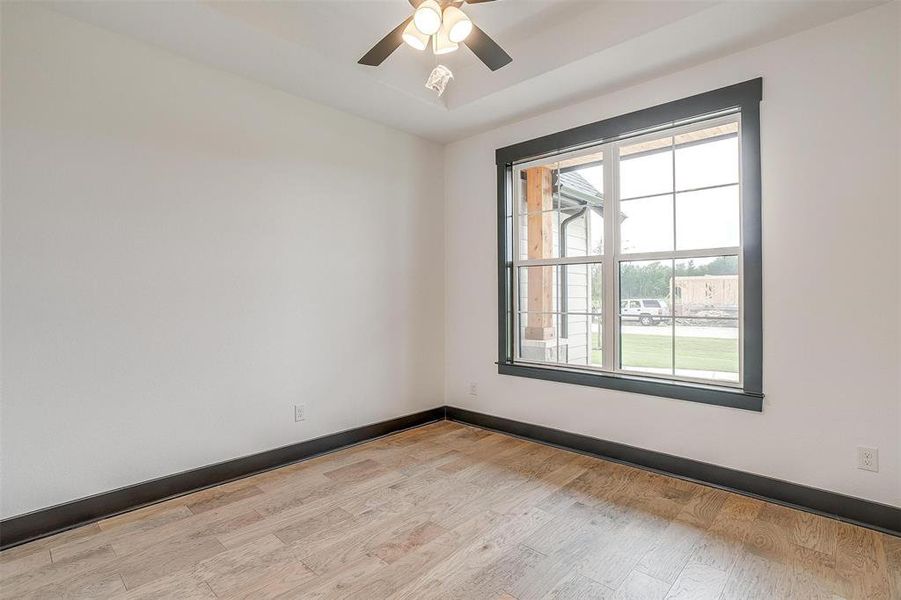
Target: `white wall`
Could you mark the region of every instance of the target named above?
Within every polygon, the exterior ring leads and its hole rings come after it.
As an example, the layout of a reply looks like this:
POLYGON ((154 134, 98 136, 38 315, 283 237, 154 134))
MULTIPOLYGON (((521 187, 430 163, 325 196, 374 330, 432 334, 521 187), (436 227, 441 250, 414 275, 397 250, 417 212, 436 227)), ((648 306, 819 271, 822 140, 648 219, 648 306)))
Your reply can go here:
POLYGON ((2 408, 0 428, 0 516, 6 517, 120 486, 439 405, 449 403, 901 505, 901 303, 899 78, 901 11, 894 3, 764 46, 452 144, 444 150, 430 143, 199 65, 33 6, 2 3, 2 408), (762 124, 764 205, 765 411, 759 414, 664 399, 496 375, 494 148, 758 76, 765 79, 762 124), (880 447, 880 474, 855 469, 857 444, 880 447), (309 420, 295 425, 291 405, 306 401, 309 420), (468 396, 469 382, 479 383, 479 397, 468 396), (867 298, 883 310, 859 310, 867 298), (434 322, 445 312, 445 332, 434 322))
POLYGON ((426 409, 443 403, 442 149, 436 145, 191 62, 33 6, 2 3, 2 374, 2 516, 6 517, 151 478, 426 409), (308 420, 294 424, 293 403, 308 404, 308 420))
POLYGON ((446 397, 449 404, 652 449, 901 506, 899 369, 901 365, 899 210, 899 4, 893 3, 735 55, 451 144, 445 150, 446 209, 446 397), (494 149, 509 144, 756 77, 764 77, 762 112, 765 409, 757 413, 646 396, 497 375, 496 370, 496 228, 494 149), (880 473, 856 469, 856 445, 880 447, 880 473), (469 382, 478 382, 478 397, 469 397, 469 382))

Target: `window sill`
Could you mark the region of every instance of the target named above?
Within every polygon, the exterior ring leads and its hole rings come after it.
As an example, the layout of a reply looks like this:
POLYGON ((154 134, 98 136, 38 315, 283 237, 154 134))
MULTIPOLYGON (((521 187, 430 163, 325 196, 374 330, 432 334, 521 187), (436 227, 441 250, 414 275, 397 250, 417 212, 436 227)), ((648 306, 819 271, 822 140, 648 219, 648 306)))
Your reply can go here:
POLYGON ((683 400, 753 411, 762 413, 763 394, 732 388, 693 384, 682 382, 671 382, 618 374, 608 374, 507 363, 497 363, 499 374, 609 389, 683 400))

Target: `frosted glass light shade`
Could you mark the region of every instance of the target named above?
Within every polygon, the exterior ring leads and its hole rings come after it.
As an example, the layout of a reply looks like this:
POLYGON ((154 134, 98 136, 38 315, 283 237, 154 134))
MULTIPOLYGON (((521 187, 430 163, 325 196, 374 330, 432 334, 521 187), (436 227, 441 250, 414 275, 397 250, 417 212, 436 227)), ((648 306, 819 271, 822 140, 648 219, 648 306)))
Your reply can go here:
POLYGON ((433 50, 434 54, 439 55, 450 53, 458 49, 458 44, 451 41, 448 37, 448 31, 446 27, 442 25, 438 32, 433 37, 433 50))
POLYGON ((422 33, 416 28, 414 23, 412 20, 406 27, 403 32, 402 37, 405 43, 414 48, 421 51, 427 47, 429 40, 429 36, 422 33))
POLYGON ((416 9, 413 22, 418 30, 425 35, 434 35, 439 29, 442 22, 442 13, 439 5, 436 0, 424 0, 416 9))
POLYGON ((447 30, 449 40, 454 43, 463 42, 472 30, 473 26, 471 21, 466 14, 458 8, 453 6, 449 6, 444 9, 443 16, 443 27, 447 30))

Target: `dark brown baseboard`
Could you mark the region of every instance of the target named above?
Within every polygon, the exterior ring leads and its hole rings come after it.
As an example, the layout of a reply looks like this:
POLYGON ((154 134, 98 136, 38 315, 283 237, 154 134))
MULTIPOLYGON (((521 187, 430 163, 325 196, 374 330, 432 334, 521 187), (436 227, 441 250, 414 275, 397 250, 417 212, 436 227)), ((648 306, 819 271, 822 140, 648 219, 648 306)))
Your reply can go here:
POLYGON ((901 536, 901 508, 850 496, 663 453, 573 433, 448 406, 445 411, 447 419, 496 431, 570 450, 634 466, 716 487, 862 526, 896 536, 901 536))
POLYGON ((0 521, 0 550, 4 549, 157 502, 228 482, 373 439, 444 418, 444 406, 401 417, 226 461, 132 485, 13 517, 0 521))
POLYGON ((445 419, 493 430, 561 448, 615 461, 743 494, 851 523, 901 537, 901 508, 676 456, 542 426, 447 406, 368 425, 275 449, 132 485, 17 516, 0 521, 0 550, 11 547, 164 500, 218 485, 410 428, 445 419))

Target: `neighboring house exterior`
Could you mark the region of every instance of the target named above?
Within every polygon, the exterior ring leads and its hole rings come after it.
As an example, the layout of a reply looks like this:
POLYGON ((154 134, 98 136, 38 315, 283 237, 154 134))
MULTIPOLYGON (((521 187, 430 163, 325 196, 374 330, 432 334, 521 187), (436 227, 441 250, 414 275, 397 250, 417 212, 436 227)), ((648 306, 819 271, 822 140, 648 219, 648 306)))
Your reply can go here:
POLYGON ((676 276, 673 285, 673 293, 675 297, 673 303, 676 316, 737 317, 740 293, 738 275, 702 275, 700 276, 676 276))
MULTIPOLYGON (((557 299, 559 315, 555 327, 555 335, 545 340, 529 340, 521 338, 523 346, 523 356, 531 355, 538 360, 586 365, 590 363, 592 352, 597 346, 597 332, 593 341, 591 328, 592 316, 586 313, 599 312, 600 306, 594 306, 591 295, 592 283, 592 265, 575 264, 559 269, 557 285, 558 295, 557 299), (531 352, 526 349, 529 345, 534 346, 531 352)), ((596 250, 589 247, 590 227, 602 227, 603 209, 603 200, 601 192, 575 170, 555 172, 553 208, 559 212, 559 222, 553 228, 553 252, 562 256, 584 256, 596 250), (561 236, 564 241, 561 249, 560 244, 561 236)), ((527 237, 527 225, 521 221, 519 232, 519 241, 521 252, 526 253, 527 237)), ((527 270, 523 270, 520 279, 526 280, 527 270)), ((600 319, 595 316, 594 321, 597 327, 600 319)), ((526 282, 521 280, 520 285, 524 286, 526 282)), ((520 310, 529 308, 521 305, 520 310)))

